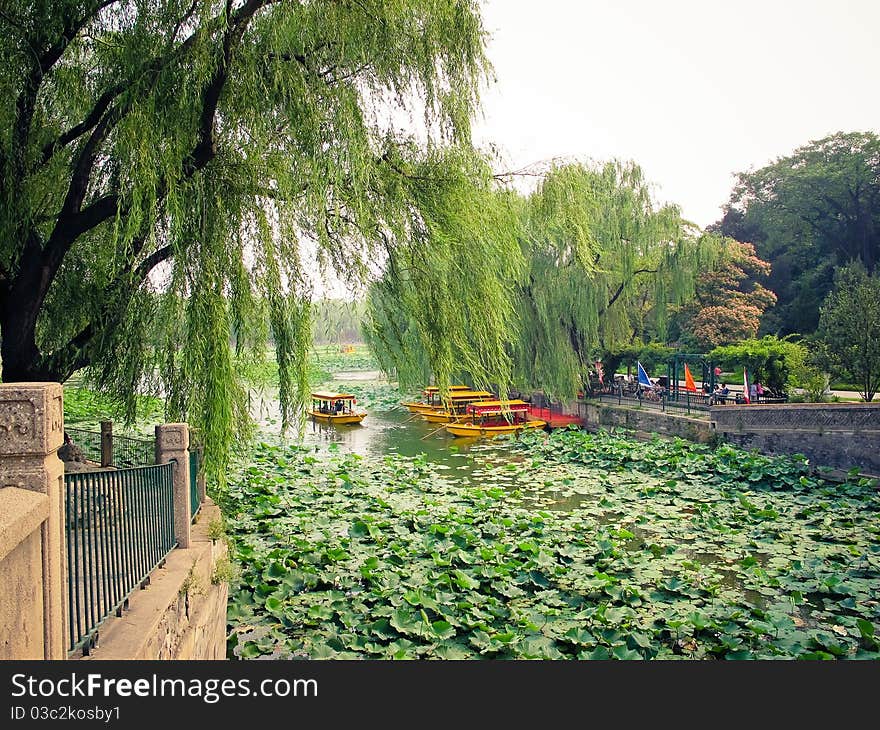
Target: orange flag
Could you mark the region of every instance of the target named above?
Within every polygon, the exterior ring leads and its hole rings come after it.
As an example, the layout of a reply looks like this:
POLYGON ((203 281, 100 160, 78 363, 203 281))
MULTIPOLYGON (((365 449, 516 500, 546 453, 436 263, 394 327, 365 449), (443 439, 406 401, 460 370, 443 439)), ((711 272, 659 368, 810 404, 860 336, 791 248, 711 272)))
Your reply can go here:
POLYGON ((697 388, 696 388, 694 380, 686 362, 684 366, 685 382, 685 390, 690 391, 696 392, 697 388))

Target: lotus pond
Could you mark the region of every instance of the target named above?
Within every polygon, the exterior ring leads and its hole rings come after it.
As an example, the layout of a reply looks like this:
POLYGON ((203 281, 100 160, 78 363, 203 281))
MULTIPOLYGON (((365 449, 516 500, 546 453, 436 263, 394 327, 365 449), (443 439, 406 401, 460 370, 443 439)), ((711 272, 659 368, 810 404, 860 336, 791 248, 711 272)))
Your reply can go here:
POLYGON ((809 475, 805 464, 795 459, 768 458, 725 446, 712 448, 678 440, 639 442, 620 435, 569 430, 528 435, 488 447, 452 452, 461 464, 455 468, 418 456, 362 454, 278 443, 262 443, 231 473, 227 490, 219 496, 240 575, 231 590, 228 614, 230 654, 242 658, 441 658, 652 659, 879 658, 880 506, 876 484, 854 478, 842 485, 809 475))

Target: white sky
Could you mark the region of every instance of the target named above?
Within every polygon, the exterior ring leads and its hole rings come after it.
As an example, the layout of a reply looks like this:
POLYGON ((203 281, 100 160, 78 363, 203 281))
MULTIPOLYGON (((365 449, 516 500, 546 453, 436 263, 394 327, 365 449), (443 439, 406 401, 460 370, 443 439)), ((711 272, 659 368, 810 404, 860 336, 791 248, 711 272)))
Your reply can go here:
POLYGON ((718 219, 733 185, 735 172, 758 168, 804 144, 837 131, 880 131, 880 0, 659 0, 482 0, 484 24, 491 37, 487 50, 498 80, 483 93, 483 117, 475 124, 475 142, 497 145, 512 169, 557 156, 604 161, 613 157, 636 160, 655 187, 656 200, 680 204, 685 216, 702 227, 718 219))

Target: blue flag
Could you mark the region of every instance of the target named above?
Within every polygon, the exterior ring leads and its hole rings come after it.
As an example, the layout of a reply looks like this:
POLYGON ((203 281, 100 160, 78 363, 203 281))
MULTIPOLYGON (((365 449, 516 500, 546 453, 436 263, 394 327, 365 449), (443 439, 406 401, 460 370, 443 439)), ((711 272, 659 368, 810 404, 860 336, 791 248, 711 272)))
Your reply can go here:
POLYGON ((640 362, 637 361, 638 378, 638 382, 640 386, 647 387, 654 387, 646 372, 640 362))

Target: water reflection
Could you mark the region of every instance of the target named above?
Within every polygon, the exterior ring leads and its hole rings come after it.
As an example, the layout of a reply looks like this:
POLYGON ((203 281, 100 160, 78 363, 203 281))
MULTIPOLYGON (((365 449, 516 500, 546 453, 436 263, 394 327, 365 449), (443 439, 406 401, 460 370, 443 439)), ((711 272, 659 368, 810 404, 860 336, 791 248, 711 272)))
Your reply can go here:
MULTIPOLYGON (((454 437, 445 432, 445 425, 427 423, 424 419, 403 409, 383 409, 366 407, 368 414, 361 424, 333 425, 315 422, 304 414, 301 420, 293 424, 284 436, 288 442, 314 448, 318 452, 340 451, 375 457, 393 454, 409 457, 421 457, 441 470, 454 470, 456 479, 467 479, 477 486, 483 479, 473 479, 489 468, 509 463, 514 459, 519 460, 521 456, 511 453, 510 442, 505 438, 488 439, 454 437), (474 456, 481 457, 475 462, 474 456)), ((281 417, 277 393, 269 389, 252 393, 251 412, 263 432, 281 435, 281 417)), ((502 480, 497 485, 513 488, 517 487, 515 475, 511 475, 508 485, 502 480)), ((343 390, 346 382, 337 377, 331 387, 343 390)), ((357 385, 370 385, 360 380, 357 385)))

